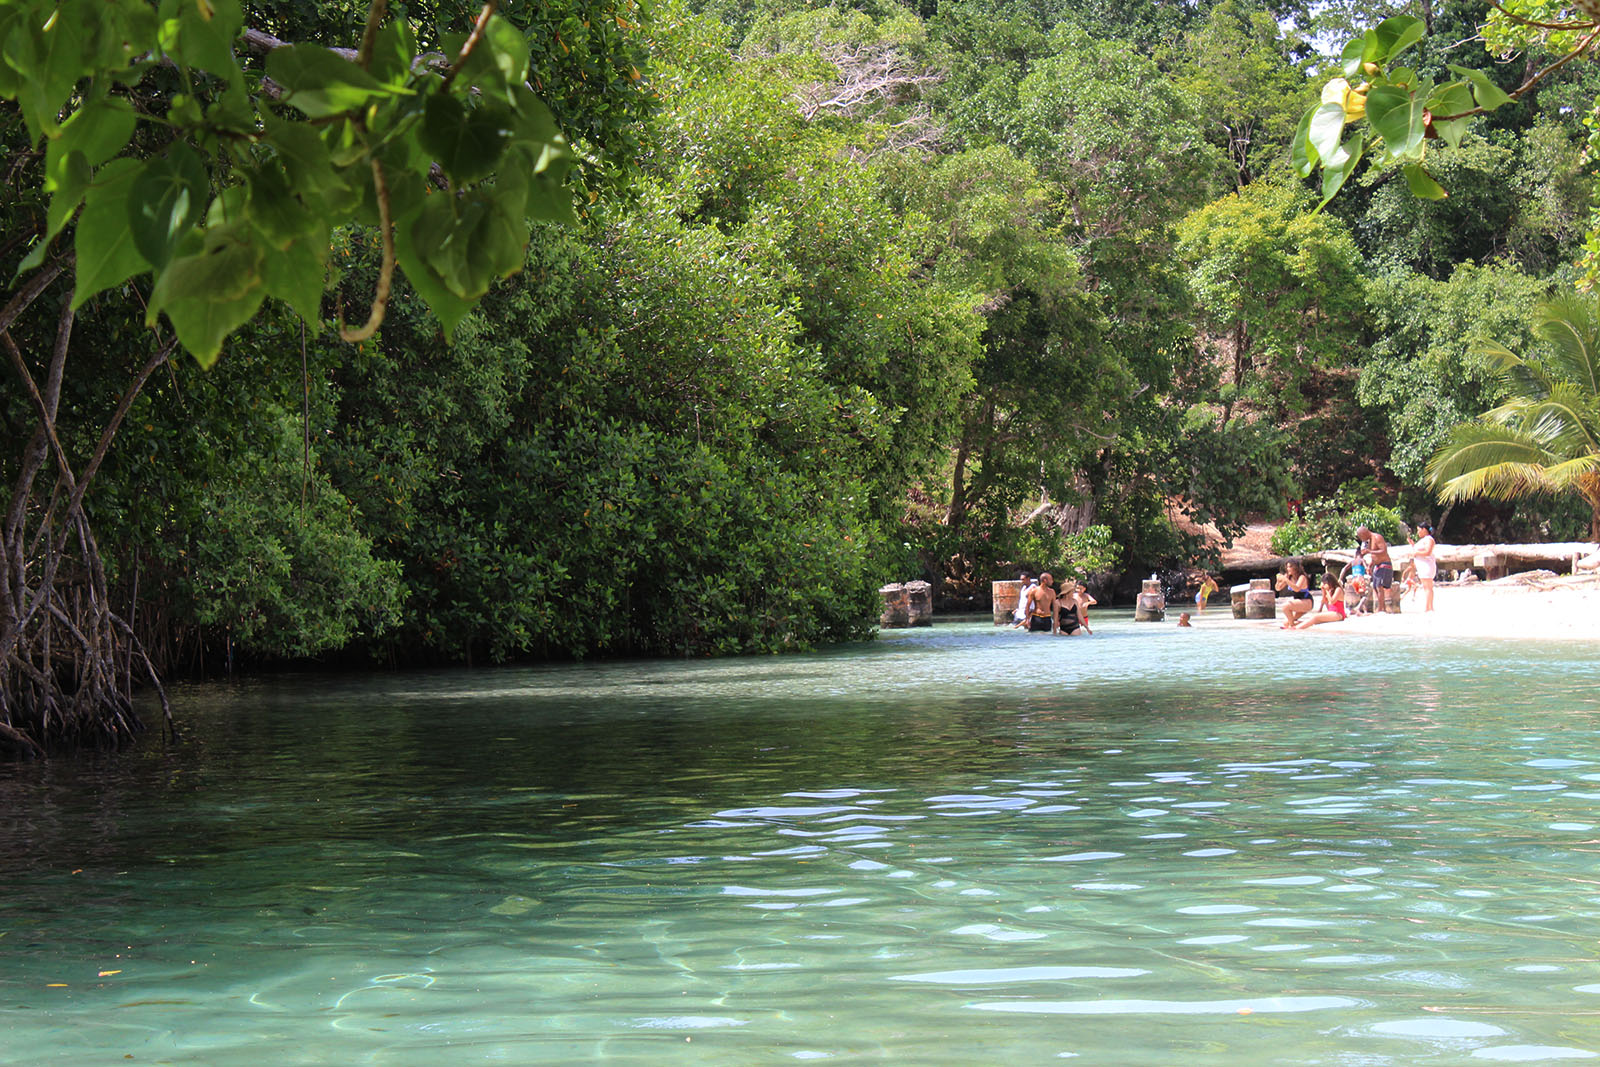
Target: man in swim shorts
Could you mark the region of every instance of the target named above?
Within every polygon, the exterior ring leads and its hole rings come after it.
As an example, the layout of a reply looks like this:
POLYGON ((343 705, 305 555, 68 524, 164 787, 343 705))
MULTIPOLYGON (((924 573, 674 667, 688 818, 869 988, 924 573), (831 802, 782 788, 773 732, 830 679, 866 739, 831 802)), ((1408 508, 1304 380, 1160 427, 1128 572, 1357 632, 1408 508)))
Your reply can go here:
POLYGON ((1028 590, 1026 601, 1028 613, 1028 632, 1052 632, 1054 624, 1056 594, 1053 588, 1053 579, 1051 573, 1045 572, 1039 576, 1038 584, 1028 590))
POLYGON ((1371 580, 1379 608, 1387 608, 1387 592, 1393 585, 1394 579, 1392 562, 1387 541, 1383 536, 1372 531, 1367 526, 1361 526, 1356 532, 1364 547, 1371 580))

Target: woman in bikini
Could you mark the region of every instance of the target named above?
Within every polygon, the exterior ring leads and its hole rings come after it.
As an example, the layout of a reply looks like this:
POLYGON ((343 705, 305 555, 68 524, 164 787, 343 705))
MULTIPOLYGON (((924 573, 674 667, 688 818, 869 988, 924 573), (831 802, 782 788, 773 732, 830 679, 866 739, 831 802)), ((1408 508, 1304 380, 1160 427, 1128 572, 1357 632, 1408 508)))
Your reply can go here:
POLYGON ((1321 581, 1322 600, 1320 610, 1314 613, 1305 615, 1293 624, 1285 623, 1283 628, 1305 629, 1317 624, 1344 620, 1346 616, 1345 606, 1342 592, 1337 578, 1329 572, 1325 572, 1321 581))
POLYGON ((1300 562, 1291 560, 1286 563, 1284 573, 1277 576, 1275 584, 1278 597, 1292 598, 1281 608, 1287 625, 1291 626, 1314 607, 1313 596, 1309 588, 1309 578, 1300 562))

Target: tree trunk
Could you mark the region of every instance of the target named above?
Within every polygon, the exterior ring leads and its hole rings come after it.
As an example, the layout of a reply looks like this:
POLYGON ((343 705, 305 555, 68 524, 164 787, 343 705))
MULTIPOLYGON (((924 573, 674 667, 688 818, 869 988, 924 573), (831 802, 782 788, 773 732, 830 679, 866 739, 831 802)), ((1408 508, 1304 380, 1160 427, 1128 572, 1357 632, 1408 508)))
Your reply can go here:
POLYGON ((39 374, 13 338, 9 328, 64 270, 64 260, 42 270, 0 312, 0 343, 35 415, 35 430, 24 443, 0 534, 0 757, 31 758, 76 746, 113 747, 127 742, 143 728, 133 706, 135 679, 155 685, 170 730, 170 710, 156 671, 129 624, 113 609, 103 561, 84 506, 85 495, 135 397, 176 345, 170 341, 134 374, 79 475, 58 434, 57 417, 74 321, 69 290, 61 299, 53 346, 39 374))

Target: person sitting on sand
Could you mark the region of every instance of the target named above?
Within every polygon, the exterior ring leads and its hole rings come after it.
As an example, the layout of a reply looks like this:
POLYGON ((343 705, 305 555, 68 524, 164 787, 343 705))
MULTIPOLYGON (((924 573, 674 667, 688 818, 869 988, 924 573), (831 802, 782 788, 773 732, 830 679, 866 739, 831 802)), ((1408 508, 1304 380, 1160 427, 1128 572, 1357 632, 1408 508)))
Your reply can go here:
POLYGON ((1053 579, 1051 573, 1045 572, 1040 575, 1037 584, 1028 590, 1026 602, 1028 615, 1028 632, 1051 632, 1054 628, 1057 595, 1053 587, 1053 579))
POLYGON ((1314 599, 1309 587, 1309 578, 1300 562, 1291 560, 1286 563, 1284 572, 1276 576, 1275 583, 1277 596, 1291 598, 1282 607, 1283 616, 1291 624, 1314 608, 1314 599))
POLYGON ((1331 572, 1324 572, 1321 582, 1321 605, 1318 611, 1304 616, 1294 623, 1285 623, 1282 628, 1305 629, 1318 624, 1345 620, 1346 611, 1339 581, 1331 572))
POLYGON ((1206 607, 1206 603, 1210 596, 1218 591, 1219 586, 1210 574, 1206 572, 1195 598, 1198 613, 1203 613, 1206 607))
POLYGON ((1354 616, 1371 614, 1369 595, 1372 590, 1372 583, 1365 573, 1359 571, 1352 575, 1345 587, 1344 601, 1348 615, 1354 616))

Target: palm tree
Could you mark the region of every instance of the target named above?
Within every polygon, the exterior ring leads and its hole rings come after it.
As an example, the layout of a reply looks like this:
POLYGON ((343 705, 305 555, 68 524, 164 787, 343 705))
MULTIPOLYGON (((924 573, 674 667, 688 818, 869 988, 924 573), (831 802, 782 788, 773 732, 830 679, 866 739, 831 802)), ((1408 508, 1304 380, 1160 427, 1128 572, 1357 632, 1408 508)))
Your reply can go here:
POLYGON ((1578 493, 1591 507, 1590 540, 1600 541, 1600 295, 1571 293, 1542 304, 1534 314, 1534 333, 1548 344, 1549 355, 1539 360, 1521 358, 1497 342, 1484 342, 1475 351, 1494 363, 1508 399, 1473 422, 1457 425, 1449 442, 1431 457, 1427 469, 1428 479, 1443 503, 1477 497, 1511 500, 1538 493, 1578 493))

